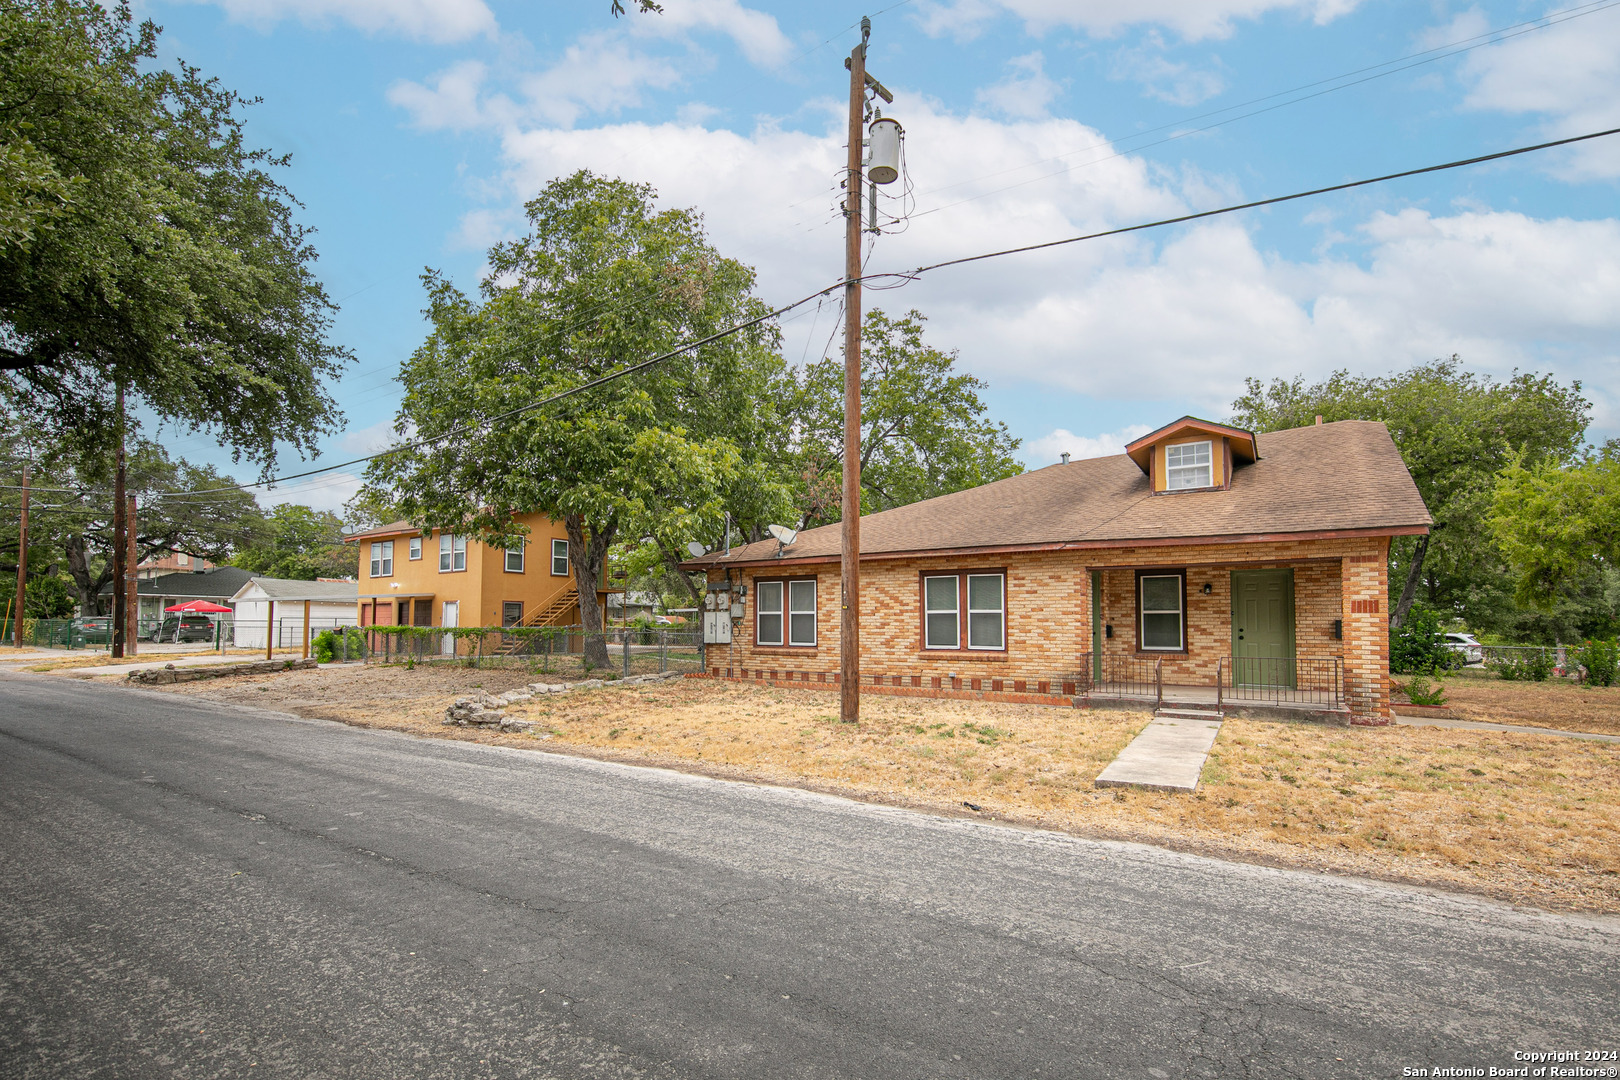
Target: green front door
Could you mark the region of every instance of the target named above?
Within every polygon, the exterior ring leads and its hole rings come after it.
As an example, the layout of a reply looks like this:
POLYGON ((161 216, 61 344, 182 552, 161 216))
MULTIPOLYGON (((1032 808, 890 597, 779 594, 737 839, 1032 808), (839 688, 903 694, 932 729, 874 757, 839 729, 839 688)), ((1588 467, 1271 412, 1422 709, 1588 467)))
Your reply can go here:
POLYGON ((1294 687, 1295 681, 1294 667, 1295 643, 1293 571, 1284 570, 1234 571, 1232 575, 1232 648, 1234 685, 1294 687))

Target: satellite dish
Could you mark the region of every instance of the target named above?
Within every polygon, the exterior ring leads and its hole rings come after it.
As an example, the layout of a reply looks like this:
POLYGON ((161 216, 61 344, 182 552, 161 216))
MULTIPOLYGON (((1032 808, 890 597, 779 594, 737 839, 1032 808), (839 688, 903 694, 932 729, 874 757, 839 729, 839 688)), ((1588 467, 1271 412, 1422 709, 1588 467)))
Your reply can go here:
POLYGON ((693 541, 687 545, 688 552, 695 558, 703 557, 706 553, 706 548, 701 542, 693 541))
POLYGON ((798 535, 797 531, 783 526, 773 524, 768 526, 769 533, 778 540, 781 545, 789 546, 794 543, 798 535))

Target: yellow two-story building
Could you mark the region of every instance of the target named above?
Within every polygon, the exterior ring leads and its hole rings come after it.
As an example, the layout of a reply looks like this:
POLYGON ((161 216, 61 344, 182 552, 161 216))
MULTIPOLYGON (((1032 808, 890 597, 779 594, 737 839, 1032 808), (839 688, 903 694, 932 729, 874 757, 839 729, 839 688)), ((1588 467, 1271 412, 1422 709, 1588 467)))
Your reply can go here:
MULTIPOLYGON (((426 533, 403 520, 345 538, 359 547, 358 623, 362 626, 404 625, 430 627, 515 626, 572 626, 580 624, 579 596, 573 574, 569 542, 564 525, 541 514, 518 515, 518 520, 531 530, 521 546, 506 550, 491 548, 467 536, 433 531, 426 533)), ((605 613, 608 590, 600 590, 597 597, 605 613)))

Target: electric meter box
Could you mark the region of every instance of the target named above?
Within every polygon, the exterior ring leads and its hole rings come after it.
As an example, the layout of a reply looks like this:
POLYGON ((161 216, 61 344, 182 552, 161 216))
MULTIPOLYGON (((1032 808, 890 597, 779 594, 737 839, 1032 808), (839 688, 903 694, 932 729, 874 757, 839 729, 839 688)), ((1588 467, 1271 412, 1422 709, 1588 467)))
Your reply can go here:
POLYGON ((705 611, 703 615, 703 640, 705 644, 732 644, 732 615, 728 609, 705 611))

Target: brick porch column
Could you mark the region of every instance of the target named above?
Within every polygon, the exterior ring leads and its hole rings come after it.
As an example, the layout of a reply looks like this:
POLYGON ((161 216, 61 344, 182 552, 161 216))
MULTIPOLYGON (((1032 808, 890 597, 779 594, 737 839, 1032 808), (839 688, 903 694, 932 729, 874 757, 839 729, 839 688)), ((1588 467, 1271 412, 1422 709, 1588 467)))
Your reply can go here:
POLYGON ((1354 723, 1378 725, 1391 723, 1388 682, 1387 539, 1369 542, 1369 551, 1343 558, 1341 572, 1343 632, 1343 653, 1346 695, 1354 723))

